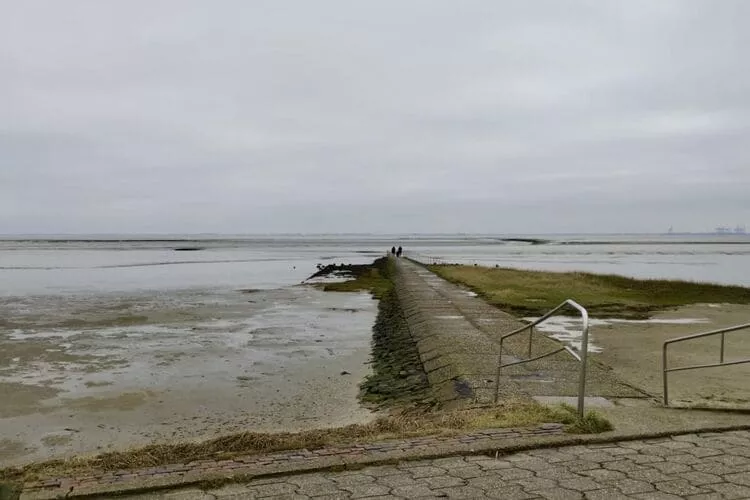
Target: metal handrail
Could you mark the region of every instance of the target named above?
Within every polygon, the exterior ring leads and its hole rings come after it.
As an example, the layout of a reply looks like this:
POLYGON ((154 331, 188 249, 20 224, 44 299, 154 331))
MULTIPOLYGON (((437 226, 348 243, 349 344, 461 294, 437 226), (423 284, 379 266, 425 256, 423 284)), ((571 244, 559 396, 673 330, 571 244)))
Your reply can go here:
POLYGON ((663 343, 662 356, 663 380, 663 400, 664 406, 669 406, 668 397, 668 372, 724 366, 728 366, 746 363, 750 363, 750 359, 738 360, 725 362, 725 334, 732 332, 746 329, 750 329, 750 323, 730 327, 676 338, 668 340, 663 343), (711 364, 694 365, 672 368, 668 367, 667 347, 671 344, 715 335, 721 335, 719 363, 711 364))
POLYGON ((581 364, 579 379, 578 410, 578 417, 583 419, 584 413, 585 389, 588 346, 589 319, 587 310, 575 301, 568 299, 533 322, 501 336, 500 340, 498 364, 496 380, 495 404, 499 398, 499 393, 501 370, 506 367, 535 361, 565 351, 572 355, 581 364), (580 354, 576 353, 572 348, 565 346, 553 351, 531 358, 533 339, 534 327, 544 322, 566 306, 573 307, 581 313, 582 323, 582 333, 580 354), (528 354, 529 358, 502 365, 503 343, 505 339, 522 333, 529 329, 528 354))

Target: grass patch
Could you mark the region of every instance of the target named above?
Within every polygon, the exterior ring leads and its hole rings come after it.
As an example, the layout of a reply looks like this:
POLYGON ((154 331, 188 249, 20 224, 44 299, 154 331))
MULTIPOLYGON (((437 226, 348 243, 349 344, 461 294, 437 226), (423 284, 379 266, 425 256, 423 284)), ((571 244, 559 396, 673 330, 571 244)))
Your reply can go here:
POLYGON ((343 271, 353 278, 344 282, 326 283, 318 285, 325 291, 342 292, 370 291, 375 299, 381 299, 386 293, 392 289, 392 283, 388 277, 392 264, 386 257, 375 260, 372 265, 358 265, 333 267, 337 271, 343 271))
MULTIPOLYGON (((568 424, 570 432, 577 430, 575 412, 563 406, 548 407, 532 401, 518 399, 505 402, 499 406, 467 409, 447 412, 433 412, 406 410, 378 418, 371 423, 293 433, 281 433, 271 434, 248 432, 221 437, 201 442, 190 442, 171 444, 156 444, 127 451, 106 453, 92 457, 84 457, 33 464, 21 469, 7 469, 0 472, 0 483, 6 484, 6 488, 27 481, 86 473, 125 470, 189 462, 197 460, 222 460, 240 456, 261 454, 296 449, 317 449, 325 446, 375 442, 390 439, 401 439, 431 435, 460 435, 473 430, 503 427, 522 427, 554 422, 568 424)), ((600 429, 592 426, 589 430, 600 429)))
POLYGON ((612 275, 602 275, 579 272, 548 272, 460 265, 433 265, 428 268, 446 280, 468 286, 491 304, 520 316, 541 315, 570 297, 585 306, 591 314, 600 317, 613 317, 643 319, 658 311, 698 303, 721 303, 750 304, 750 288, 672 280, 642 280, 612 275))
POLYGON ((15 500, 20 497, 21 489, 18 484, 10 483, 4 483, 2 479, 0 479, 0 500, 15 500))

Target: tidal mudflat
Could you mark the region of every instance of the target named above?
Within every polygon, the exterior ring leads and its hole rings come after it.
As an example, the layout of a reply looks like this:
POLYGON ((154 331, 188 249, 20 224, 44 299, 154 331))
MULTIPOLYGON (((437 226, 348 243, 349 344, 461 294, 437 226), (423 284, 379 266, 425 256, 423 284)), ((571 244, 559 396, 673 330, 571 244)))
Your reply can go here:
POLYGON ((358 403, 358 385, 369 372, 370 340, 378 303, 367 293, 325 293, 312 286, 300 285, 269 290, 185 290, 133 293, 6 296, 0 303, 0 465, 13 465, 41 459, 91 453, 146 444, 208 437, 242 431, 292 431, 369 421, 374 415, 358 403))

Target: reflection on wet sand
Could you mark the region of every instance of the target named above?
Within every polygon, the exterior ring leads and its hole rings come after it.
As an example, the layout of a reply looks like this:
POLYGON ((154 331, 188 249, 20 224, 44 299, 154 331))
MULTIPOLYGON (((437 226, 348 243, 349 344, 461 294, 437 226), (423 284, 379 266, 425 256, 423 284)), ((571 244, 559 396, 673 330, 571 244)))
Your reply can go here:
POLYGON ((256 290, 250 295, 242 291, 182 291, 123 295, 45 296, 0 299, 0 389, 0 424, 3 430, 0 443, 0 466, 44 458, 128 447, 149 442, 214 436, 243 430, 278 431, 342 425, 369 420, 373 415, 357 403, 358 384, 368 372, 369 345, 377 304, 368 294, 327 294, 307 285, 270 290, 256 290))

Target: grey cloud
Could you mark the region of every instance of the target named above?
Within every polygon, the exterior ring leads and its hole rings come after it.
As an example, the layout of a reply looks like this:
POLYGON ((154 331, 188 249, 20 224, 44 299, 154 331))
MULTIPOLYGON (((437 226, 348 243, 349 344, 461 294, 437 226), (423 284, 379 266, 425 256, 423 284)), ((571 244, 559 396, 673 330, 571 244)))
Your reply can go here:
POLYGON ((660 231, 671 225, 686 230, 705 230, 719 224, 750 223, 750 170, 744 145, 750 136, 750 68, 743 58, 750 36, 743 24, 750 14, 745 0, 525 1, 302 2, 180 1, 0 1, 0 233, 81 232, 236 232, 466 231, 491 232, 660 231))

